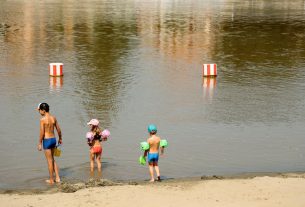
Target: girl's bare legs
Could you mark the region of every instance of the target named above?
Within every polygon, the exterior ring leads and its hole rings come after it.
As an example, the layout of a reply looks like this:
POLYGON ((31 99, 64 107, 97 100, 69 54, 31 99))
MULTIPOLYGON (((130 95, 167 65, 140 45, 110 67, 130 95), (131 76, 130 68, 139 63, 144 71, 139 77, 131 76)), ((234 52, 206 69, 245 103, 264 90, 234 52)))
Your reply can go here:
POLYGON ((98 171, 97 178, 100 179, 102 178, 102 171, 98 171))
POLYGON ((96 154, 96 161, 98 169, 98 172, 101 172, 101 154, 96 154))
POLYGON ((92 173, 94 170, 94 160, 95 156, 93 152, 92 154, 90 151, 90 169, 92 173))
POLYGON ((154 170, 153 172, 154 167, 153 163, 149 163, 149 170, 151 178, 150 182, 154 182, 154 170))
POLYGON ((94 171, 90 171, 90 178, 94 178, 94 171))
POLYGON ((45 181, 50 184, 54 184, 53 172, 54 170, 54 160, 51 149, 46 149, 48 150, 44 150, 46 159, 48 164, 48 167, 50 178, 51 179, 47 180, 45 181))

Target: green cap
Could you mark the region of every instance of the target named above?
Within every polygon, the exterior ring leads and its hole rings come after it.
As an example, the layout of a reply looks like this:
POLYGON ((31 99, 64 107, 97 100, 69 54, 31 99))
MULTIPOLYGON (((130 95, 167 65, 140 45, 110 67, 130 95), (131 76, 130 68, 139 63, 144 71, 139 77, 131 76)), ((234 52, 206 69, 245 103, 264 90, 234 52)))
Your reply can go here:
POLYGON ((144 156, 140 156, 139 159, 139 164, 144 165, 146 164, 146 158, 144 156))
POLYGON ((144 151, 148 150, 150 147, 148 143, 146 142, 141 142, 140 145, 141 145, 141 149, 144 151))
POLYGON ((168 145, 168 144, 167 140, 164 139, 160 141, 160 147, 167 147, 168 145))
POLYGON ((154 132, 156 133, 157 132, 157 128, 154 124, 150 124, 148 127, 148 131, 149 133, 154 132))

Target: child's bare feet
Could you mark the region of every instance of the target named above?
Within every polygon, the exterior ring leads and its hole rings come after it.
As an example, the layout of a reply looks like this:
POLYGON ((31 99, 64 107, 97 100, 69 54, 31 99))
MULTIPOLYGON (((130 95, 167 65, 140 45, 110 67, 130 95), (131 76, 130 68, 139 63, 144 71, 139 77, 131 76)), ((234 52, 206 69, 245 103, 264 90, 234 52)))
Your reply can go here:
POLYGON ((56 183, 60 183, 61 182, 60 178, 59 178, 55 180, 56 183))
POLYGON ((148 182, 154 182, 156 180, 152 179, 148 182))
POLYGON ((54 181, 52 180, 53 181, 49 180, 45 180, 46 183, 50 184, 54 184, 54 181))

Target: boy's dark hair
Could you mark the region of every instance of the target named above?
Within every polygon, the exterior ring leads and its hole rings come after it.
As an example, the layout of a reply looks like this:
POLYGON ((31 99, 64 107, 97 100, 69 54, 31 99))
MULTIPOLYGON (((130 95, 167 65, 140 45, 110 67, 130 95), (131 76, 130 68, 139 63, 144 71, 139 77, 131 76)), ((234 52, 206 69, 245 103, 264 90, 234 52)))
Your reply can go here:
POLYGON ((40 111, 41 110, 45 110, 43 111, 49 112, 49 105, 46 103, 41 103, 39 106, 40 111))
POLYGON ((150 134, 152 135, 154 135, 158 132, 156 131, 151 131, 150 134))

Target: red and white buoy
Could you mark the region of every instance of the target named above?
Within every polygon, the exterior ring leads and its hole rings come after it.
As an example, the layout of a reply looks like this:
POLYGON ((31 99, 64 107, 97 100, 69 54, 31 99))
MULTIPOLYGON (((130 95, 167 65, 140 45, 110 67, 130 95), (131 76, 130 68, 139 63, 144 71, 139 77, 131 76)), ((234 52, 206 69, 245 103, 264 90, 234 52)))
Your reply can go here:
POLYGON ((216 77, 217 75, 217 64, 203 64, 203 70, 202 68, 203 76, 206 77, 216 77))
POLYGON ((50 63, 49 66, 49 75, 54 77, 63 76, 63 63, 50 63))

